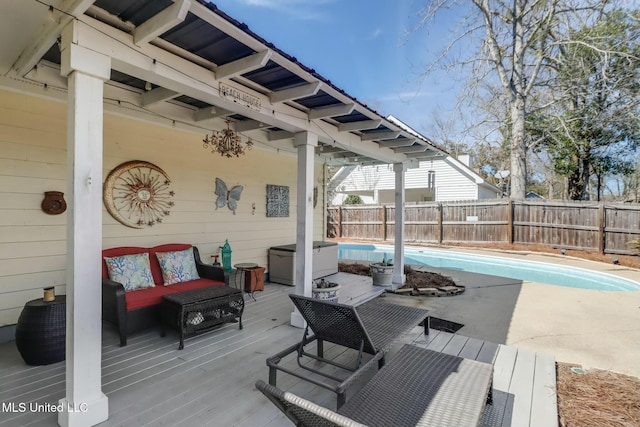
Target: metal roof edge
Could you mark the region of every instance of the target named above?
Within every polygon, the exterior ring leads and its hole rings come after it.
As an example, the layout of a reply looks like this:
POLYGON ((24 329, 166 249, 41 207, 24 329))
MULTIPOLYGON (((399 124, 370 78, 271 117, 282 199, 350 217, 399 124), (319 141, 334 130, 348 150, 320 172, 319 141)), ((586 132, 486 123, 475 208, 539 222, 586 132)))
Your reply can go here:
MULTIPOLYGON (((297 66, 332 89, 381 118, 390 122, 390 120, 382 114, 378 112, 356 98, 348 94, 345 90, 338 87, 329 80, 320 74, 314 69, 307 66, 297 60, 297 58, 285 52, 250 29, 248 25, 232 17, 223 11, 214 3, 203 0, 195 0, 199 3, 246 34, 275 52, 284 58, 297 66)), ((420 135, 420 138, 440 149, 423 136, 420 135)))

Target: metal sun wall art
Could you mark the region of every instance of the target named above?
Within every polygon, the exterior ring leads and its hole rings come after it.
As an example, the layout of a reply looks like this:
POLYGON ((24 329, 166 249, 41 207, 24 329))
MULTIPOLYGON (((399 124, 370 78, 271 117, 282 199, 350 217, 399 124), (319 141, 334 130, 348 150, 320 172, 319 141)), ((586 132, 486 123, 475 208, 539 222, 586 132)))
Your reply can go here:
POLYGON ((174 206, 172 199, 175 193, 169 189, 170 180, 167 174, 159 167, 149 162, 135 160, 120 164, 110 172, 104 183, 103 190, 103 200, 106 208, 113 218, 124 225, 133 228, 141 228, 163 222, 163 217, 170 215, 170 208, 174 206))
POLYGON ((241 193, 244 187, 241 185, 237 185, 228 190, 226 185, 220 178, 216 178, 215 183, 215 194, 218 196, 216 200, 216 210, 225 206, 226 204, 233 213, 235 215, 237 207, 237 204, 240 199, 241 193))
POLYGON ((267 185, 267 202, 266 217, 289 217, 289 186, 267 185))

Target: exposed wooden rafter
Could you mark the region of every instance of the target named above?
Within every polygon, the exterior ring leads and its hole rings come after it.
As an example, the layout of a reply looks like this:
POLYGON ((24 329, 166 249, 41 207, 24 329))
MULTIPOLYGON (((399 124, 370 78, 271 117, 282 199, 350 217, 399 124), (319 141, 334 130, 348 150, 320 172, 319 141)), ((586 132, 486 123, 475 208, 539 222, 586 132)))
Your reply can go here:
POLYGON ((430 148, 426 145, 411 145, 413 146, 399 147, 393 148, 394 152, 399 153, 423 153, 425 152, 430 148))
POLYGON ((400 131, 382 131, 378 132, 374 132, 366 133, 361 135, 361 139, 364 141, 382 140, 386 140, 395 139, 399 137, 401 133, 400 131))
POLYGON ((291 132, 283 130, 278 130, 280 131, 271 131, 267 133, 267 137, 269 141, 275 141, 293 138, 294 136, 295 135, 291 132))
POLYGON ((263 122, 255 120, 244 120, 242 121, 235 122, 234 127, 237 132, 242 132, 266 128, 269 126, 263 122))
POLYGON ((344 104, 326 107, 319 108, 310 110, 308 114, 310 120, 312 120, 329 117, 336 116, 347 115, 351 113, 355 107, 355 104, 352 103, 348 104, 344 104))
POLYGON ((271 103, 285 102, 285 101, 302 98, 315 95, 319 91, 322 86, 322 83, 318 81, 318 82, 309 83, 304 85, 298 86, 291 88, 282 90, 275 92, 270 95, 270 99, 271 103))
POLYGON ((349 152, 349 151, 341 147, 323 146, 318 150, 321 153, 325 154, 336 153, 340 153, 349 152))
POLYGON ((400 139, 385 140, 380 142, 379 145, 382 147, 388 148, 399 147, 404 147, 413 145, 417 140, 416 138, 398 138, 400 139))
POLYGON ((93 4, 95 0, 65 0, 52 12, 54 15, 54 20, 42 27, 41 31, 21 54, 13 66, 19 76, 24 76, 37 64, 47 51, 56 41, 63 29, 73 18, 82 16, 86 10, 93 4))
POLYGON ((209 107, 205 108, 201 108, 194 113, 194 121, 198 122, 213 119, 220 117, 224 117, 228 115, 233 114, 232 112, 222 108, 218 107, 209 107))
POLYGON ((162 87, 156 87, 158 88, 142 93, 141 96, 141 106, 148 106, 157 103, 166 101, 172 99, 178 95, 178 93, 167 89, 162 87))
POLYGON ((185 20, 191 4, 191 0, 176 0, 173 4, 137 27, 133 31, 133 36, 134 44, 141 45, 149 42, 185 20))
POLYGON ((262 51, 223 65, 217 67, 215 74, 216 79, 230 78, 264 67, 273 54, 272 50, 267 49, 262 51))
POLYGON ((375 129, 379 127, 382 123, 382 119, 378 119, 376 120, 366 120, 354 122, 346 123, 340 123, 338 126, 338 130, 341 132, 347 132, 351 131, 364 130, 375 129))
POLYGON ((364 130, 375 129, 382 124, 382 119, 378 119, 376 120, 360 120, 359 122, 341 123, 338 126, 338 132, 351 132, 355 130, 364 130))
POLYGON ((445 157, 448 155, 445 153, 434 150, 428 150, 424 152, 412 153, 407 153, 404 155, 408 158, 423 160, 445 157))

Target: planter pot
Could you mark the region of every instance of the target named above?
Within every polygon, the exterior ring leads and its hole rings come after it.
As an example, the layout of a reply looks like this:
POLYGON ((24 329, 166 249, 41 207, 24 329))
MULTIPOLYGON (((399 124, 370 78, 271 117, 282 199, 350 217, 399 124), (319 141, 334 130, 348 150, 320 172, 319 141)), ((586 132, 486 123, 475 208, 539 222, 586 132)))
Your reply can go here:
POLYGON ((334 286, 323 288, 315 287, 315 283, 312 289, 312 298, 332 302, 338 302, 339 295, 340 285, 336 283, 329 283, 334 286))
POLYGON ((391 288, 392 284, 394 265, 386 265, 375 263, 370 265, 370 269, 373 282, 373 285, 387 287, 391 288))

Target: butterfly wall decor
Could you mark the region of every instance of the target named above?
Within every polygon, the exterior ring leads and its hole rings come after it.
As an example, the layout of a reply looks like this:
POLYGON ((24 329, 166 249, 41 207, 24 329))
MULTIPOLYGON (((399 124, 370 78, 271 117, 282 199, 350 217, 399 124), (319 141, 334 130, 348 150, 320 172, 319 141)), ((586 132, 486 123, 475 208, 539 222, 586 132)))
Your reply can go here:
POLYGON ((240 200, 240 196, 242 191, 244 187, 241 185, 237 185, 228 190, 226 185, 220 178, 216 178, 215 183, 215 194, 217 195, 216 204, 216 210, 227 205, 235 216, 238 201, 240 200))

